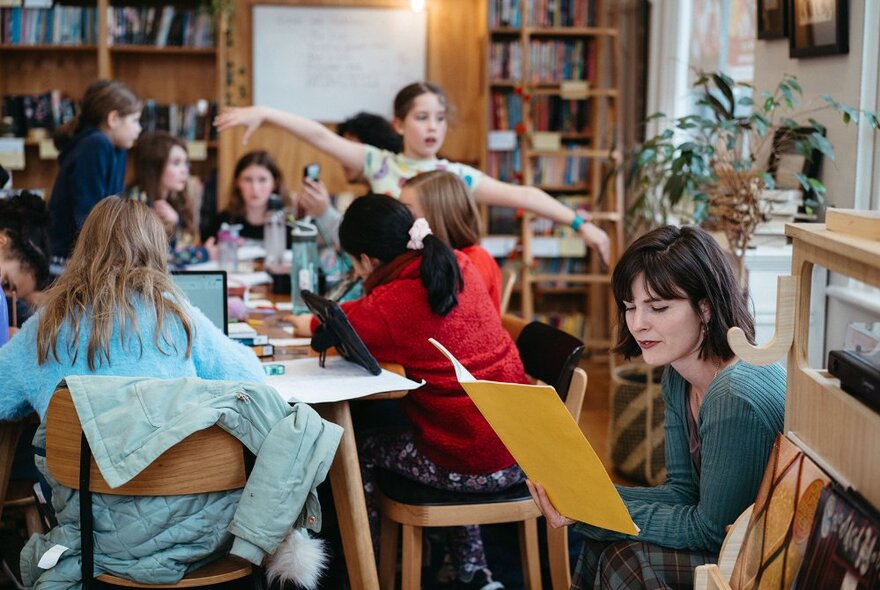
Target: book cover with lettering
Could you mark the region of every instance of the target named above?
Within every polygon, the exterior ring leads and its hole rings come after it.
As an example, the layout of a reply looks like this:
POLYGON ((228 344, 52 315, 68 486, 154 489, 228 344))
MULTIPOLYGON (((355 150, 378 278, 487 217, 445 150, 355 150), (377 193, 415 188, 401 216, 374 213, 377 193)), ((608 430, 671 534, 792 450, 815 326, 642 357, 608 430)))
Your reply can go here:
POLYGON ((880 587, 880 514, 863 499, 837 485, 833 485, 823 491, 806 550, 803 564, 793 587, 799 590, 819 590, 833 588, 852 590, 868 590, 880 587))

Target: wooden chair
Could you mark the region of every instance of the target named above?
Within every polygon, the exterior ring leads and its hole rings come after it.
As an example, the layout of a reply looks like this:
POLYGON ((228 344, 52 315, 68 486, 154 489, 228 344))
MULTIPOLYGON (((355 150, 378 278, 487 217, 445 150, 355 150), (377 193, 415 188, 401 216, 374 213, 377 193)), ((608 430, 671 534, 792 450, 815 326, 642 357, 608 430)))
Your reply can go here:
POLYGON ((502 268, 501 273, 501 288, 500 311, 501 315, 506 314, 515 285, 517 276, 517 273, 513 270, 509 268, 502 268))
POLYGON ((263 588, 262 573, 247 562, 231 556, 226 556, 186 575, 178 584, 164 585, 143 584, 110 574, 102 574, 94 578, 92 493, 133 496, 168 496, 214 492, 244 488, 247 477, 244 458, 244 447, 236 438, 216 426, 194 433, 164 453, 138 475, 123 486, 111 489, 100 474, 82 430, 70 393, 66 388, 59 388, 52 397, 47 414, 47 460, 49 471, 53 478, 63 485, 80 491, 80 512, 82 551, 82 579, 84 589, 95 587, 94 579, 104 584, 140 588, 186 588, 206 586, 249 577, 254 588, 263 588))
POLYGON ((24 481, 10 481, 11 470, 19 440, 26 424, 23 420, 22 421, 0 422, 0 500, 0 517, 7 508, 22 510, 24 514, 26 530, 28 535, 45 532, 42 521, 31 486, 32 482, 24 481))
POLYGON ((720 549, 718 563, 699 566, 695 568, 694 585, 694 590, 730 590, 729 582, 738 556, 743 543, 754 504, 746 509, 727 530, 727 533, 720 549))
MULTIPOLYGON (((423 527, 441 527, 518 522, 525 588, 538 589, 542 588, 536 518, 541 514, 523 483, 498 493, 478 494, 456 493, 436 489, 381 469, 377 477, 379 506, 382 519, 380 542, 380 586, 385 590, 394 590, 398 535, 402 529, 402 590, 419 590, 421 581, 422 531, 423 527)), ((579 416, 586 389, 587 374, 576 366, 583 351, 583 343, 576 338, 549 326, 535 322, 528 324, 512 316, 506 316, 505 326, 514 338, 529 375, 554 386, 576 421, 579 416)), ((548 552, 553 590, 567 589, 570 585, 567 537, 565 529, 553 529, 548 526, 548 552)))

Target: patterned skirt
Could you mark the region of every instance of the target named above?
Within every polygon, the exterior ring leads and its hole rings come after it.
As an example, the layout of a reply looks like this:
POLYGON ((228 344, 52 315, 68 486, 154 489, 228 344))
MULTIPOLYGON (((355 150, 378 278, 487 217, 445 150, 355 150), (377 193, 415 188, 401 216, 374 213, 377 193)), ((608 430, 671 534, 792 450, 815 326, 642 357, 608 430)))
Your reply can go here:
POLYGON ((717 562, 717 555, 709 552, 690 552, 671 549, 648 543, 633 540, 610 543, 586 540, 578 560, 572 579, 571 590, 642 590, 693 589, 694 570, 698 565, 717 562))

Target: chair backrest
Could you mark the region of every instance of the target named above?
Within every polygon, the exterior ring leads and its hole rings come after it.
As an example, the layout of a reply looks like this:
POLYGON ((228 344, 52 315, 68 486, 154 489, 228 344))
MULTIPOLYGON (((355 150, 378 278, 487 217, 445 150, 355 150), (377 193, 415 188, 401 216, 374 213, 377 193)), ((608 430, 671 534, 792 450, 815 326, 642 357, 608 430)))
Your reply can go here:
MULTIPOLYGON (((109 488, 92 458, 89 489, 94 492, 114 495, 163 496, 202 493, 243 488, 246 482, 244 447, 238 439, 216 426, 194 433, 165 452, 134 478, 119 488, 109 488)), ((64 387, 57 389, 51 400, 46 417, 47 437, 46 455, 49 471, 53 478, 63 485, 73 489, 80 489, 80 465, 83 440, 81 425, 69 391, 64 387)))
POLYGON ((509 268, 502 268, 501 273, 501 288, 500 311, 501 314, 506 314, 516 281, 517 276, 515 271, 509 268))
POLYGON ((574 369, 578 366, 584 350, 583 342, 570 334, 546 324, 537 321, 528 323, 509 315, 504 315, 502 323, 514 339, 527 374, 554 387, 564 402, 567 396, 574 369))

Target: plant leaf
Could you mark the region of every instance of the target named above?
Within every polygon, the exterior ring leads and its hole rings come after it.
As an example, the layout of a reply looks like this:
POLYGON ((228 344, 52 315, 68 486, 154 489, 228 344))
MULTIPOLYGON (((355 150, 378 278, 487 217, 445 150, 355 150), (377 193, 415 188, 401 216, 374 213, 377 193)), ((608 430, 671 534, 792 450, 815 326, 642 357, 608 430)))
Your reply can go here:
POLYGON ((833 161, 835 160, 835 153, 829 141, 821 134, 817 132, 813 132, 808 136, 808 140, 811 146, 818 150, 823 154, 833 161))
POLYGON ((713 73, 711 76, 716 85, 723 95, 727 99, 728 107, 725 109, 731 118, 734 116, 735 101, 732 88, 733 80, 721 73, 713 73))

